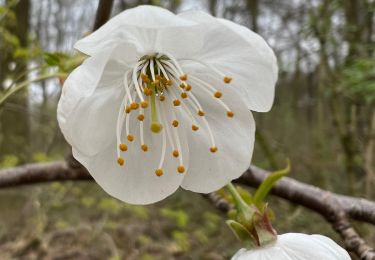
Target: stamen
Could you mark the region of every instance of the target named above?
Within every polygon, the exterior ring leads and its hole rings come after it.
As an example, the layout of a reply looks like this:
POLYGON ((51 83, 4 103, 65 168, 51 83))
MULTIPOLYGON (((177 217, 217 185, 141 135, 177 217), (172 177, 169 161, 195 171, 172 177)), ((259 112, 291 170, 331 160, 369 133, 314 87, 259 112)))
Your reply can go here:
POLYGON ((130 104, 130 108, 133 110, 135 110, 139 108, 139 104, 135 102, 134 102, 130 104))
POLYGON ((183 165, 180 165, 180 167, 179 165, 177 169, 179 173, 184 173, 185 171, 185 169, 183 165))
POLYGON ((144 101, 144 99, 141 91, 140 88, 138 81, 137 76, 138 69, 143 62, 144 61, 140 61, 140 63, 139 61, 135 67, 134 67, 132 75, 133 82, 137 93, 139 98, 142 101, 140 102, 144 101))
POLYGON ((173 138, 170 127, 167 123, 168 121, 166 109, 164 104, 160 104, 161 112, 161 116, 162 124, 166 126, 166 131, 169 142, 172 150, 174 151, 176 150, 175 147, 173 138))
POLYGON ((165 99, 165 97, 166 96, 163 95, 159 96, 159 100, 162 101, 166 100, 165 99))
POLYGON ((213 153, 217 152, 218 150, 219 149, 215 146, 211 146, 213 147, 210 147, 210 151, 213 153))
POLYGON ((234 115, 235 114, 231 111, 228 111, 227 114, 228 117, 232 118, 234 115))
POLYGON ((217 98, 221 98, 222 97, 222 93, 219 91, 218 91, 214 93, 214 97, 217 98))
POLYGON ((178 150, 173 150, 172 155, 177 158, 179 155, 179 154, 178 150))
POLYGON ((150 128, 152 132, 157 133, 159 133, 162 129, 163 127, 158 121, 157 109, 156 102, 155 90, 154 89, 150 98, 151 98, 151 124, 150 128))
POLYGON ((172 63, 166 60, 163 60, 163 64, 164 63, 169 66, 171 67, 175 67, 180 75, 184 75, 184 74, 176 59, 171 55, 169 53, 165 53, 165 54, 172 62, 172 63))
POLYGON ((123 158, 121 157, 120 156, 117 160, 117 163, 121 166, 123 166, 125 162, 123 158))
POLYGON ((155 77, 154 66, 154 59, 152 59, 154 58, 150 59, 150 66, 149 66, 151 74, 152 80, 155 81, 155 77))
POLYGON ((143 121, 145 117, 143 114, 139 114, 137 118, 139 121, 143 121))
POLYGON ((159 177, 163 175, 163 170, 162 169, 159 169, 155 170, 156 177, 157 176, 159 177))
POLYGON ((152 95, 152 91, 149 87, 145 87, 147 88, 144 88, 144 94, 147 96, 151 96, 152 95))
POLYGON ((192 88, 192 86, 188 84, 185 89, 186 92, 187 90, 187 92, 191 90, 192 88))
MULTIPOLYGON (((116 137, 117 145, 119 149, 117 149, 117 155, 120 159, 120 149, 121 151, 125 151, 127 150, 127 146, 121 142, 121 134, 125 118, 126 118, 127 114, 128 113, 124 113, 123 107, 127 107, 127 101, 132 97, 127 95, 127 91, 125 91, 125 94, 121 104, 120 107, 117 120, 116 131, 116 137)), ((125 90, 127 88, 129 87, 124 85, 125 90)))
POLYGON ((170 79, 168 76, 168 75, 162 64, 157 60, 156 61, 156 62, 158 66, 159 69, 160 67, 161 73, 162 71, 164 77, 169 81, 170 79))
POLYGON ((225 82, 223 83, 229 84, 232 80, 232 78, 227 76, 225 76, 223 80, 225 82))
MULTIPOLYGON (((204 91, 210 95, 213 92, 218 92, 217 90, 207 83, 194 76, 192 76, 190 77, 193 82, 195 82, 195 85, 199 87, 204 91), (212 91, 211 93, 207 88, 208 88, 212 91)), ((227 112, 232 110, 220 99, 215 99, 227 112)))
POLYGON ((127 140, 131 142, 134 141, 134 136, 130 134, 128 135, 127 136, 127 140))
POLYGON ((144 114, 143 115, 144 111, 142 107, 139 112, 138 119, 140 122, 140 136, 141 148, 142 150, 147 151, 148 148, 147 145, 144 144, 144 130, 143 126, 144 114))
POLYGON ((184 74, 179 77, 182 81, 186 81, 187 80, 187 76, 188 75, 184 74))
POLYGON ((198 126, 194 125, 192 125, 192 130, 194 131, 196 131, 200 128, 198 126))
POLYGON ((189 97, 188 96, 186 92, 182 92, 184 93, 181 93, 181 97, 185 99, 185 98, 189 97))
POLYGON ((173 101, 173 105, 176 106, 180 106, 181 103, 180 100, 176 99, 173 101))
MULTIPOLYGON (((201 106, 198 101, 192 93, 191 92, 192 101, 193 99, 195 103, 191 102, 190 104, 196 108, 198 108, 199 109, 197 113, 198 115, 203 117, 205 114, 201 106)), ((203 121, 207 129, 212 145, 212 147, 216 147, 215 144, 214 138, 212 132, 212 131, 206 118, 203 118, 203 121)), ((188 114, 190 114, 193 121, 195 121, 194 117, 191 115, 190 111, 190 109, 186 106, 184 102, 182 104, 188 114)), ((176 75, 173 73, 171 73, 172 77, 176 78, 176 75)), ((175 91, 171 90, 171 95, 174 96, 174 92, 175 91)), ((171 68, 172 70, 174 69, 172 68, 171 68)), ((223 102, 220 100, 219 100, 219 101, 223 102)), ((189 98, 188 100, 190 101, 189 98)))
MULTIPOLYGON (((162 136, 162 145, 161 156, 159 164, 158 169, 162 169, 163 164, 164 162, 166 150, 166 132, 165 130, 161 132, 162 136)), ((158 173, 157 175, 159 176, 158 173)))
POLYGON ((229 84, 231 82, 232 78, 226 75, 219 70, 215 67, 212 65, 201 60, 191 59, 182 59, 185 61, 187 60, 194 61, 203 65, 210 69, 221 77, 223 78, 224 83, 229 84))
POLYGON ((141 149, 145 152, 149 151, 148 150, 148 146, 146 144, 142 144, 141 147, 141 149))
MULTIPOLYGON (((174 137, 175 142, 176 140, 177 152, 179 151, 183 151, 181 149, 181 145, 178 132, 176 128, 174 128, 176 127, 172 128, 172 132, 173 132, 175 139, 174 137)), ((183 165, 183 157, 182 152, 180 156, 178 156, 179 160, 179 164, 182 165, 183 165)), ((172 108, 171 113, 172 111, 172 116, 173 118, 177 118, 176 114, 172 108)))
POLYGON ((148 106, 148 102, 144 100, 144 101, 141 102, 141 107, 143 108, 147 108, 148 106))
POLYGON ((124 151, 124 152, 128 150, 128 148, 126 144, 122 143, 119 145, 119 149, 122 151, 124 151))
POLYGON ((131 72, 131 70, 130 70, 126 72, 124 76, 124 80, 123 81, 126 93, 126 95, 129 99, 130 104, 131 103, 133 102, 130 94, 130 87, 128 83, 128 77, 131 72))
POLYGON ((172 123, 172 124, 174 127, 178 127, 179 123, 177 120, 173 120, 172 123))

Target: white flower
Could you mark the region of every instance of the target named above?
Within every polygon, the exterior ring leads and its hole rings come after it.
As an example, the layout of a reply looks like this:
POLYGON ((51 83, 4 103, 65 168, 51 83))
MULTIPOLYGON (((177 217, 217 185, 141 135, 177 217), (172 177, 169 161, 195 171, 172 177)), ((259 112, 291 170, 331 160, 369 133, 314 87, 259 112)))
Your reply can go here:
POLYGON ((272 244, 252 250, 241 249, 230 259, 235 260, 255 260, 259 259, 266 260, 344 260, 349 260, 351 259, 348 253, 331 239, 321 235, 309 235, 298 233, 286 233, 288 234, 278 235, 276 242, 272 244))
POLYGON ((115 17, 95 32, 76 43, 75 48, 91 57, 72 72, 65 82, 58 108, 58 121, 64 135, 73 148, 73 154, 88 170, 100 186, 111 195, 128 203, 145 204, 158 201, 173 193, 179 187, 196 192, 208 193, 220 188, 243 173, 250 164, 254 142, 255 124, 250 109, 256 111, 268 111, 272 105, 277 74, 276 60, 272 51, 261 37, 246 28, 223 19, 217 19, 202 12, 191 12, 175 15, 165 9, 149 6, 142 6, 126 11, 115 17))

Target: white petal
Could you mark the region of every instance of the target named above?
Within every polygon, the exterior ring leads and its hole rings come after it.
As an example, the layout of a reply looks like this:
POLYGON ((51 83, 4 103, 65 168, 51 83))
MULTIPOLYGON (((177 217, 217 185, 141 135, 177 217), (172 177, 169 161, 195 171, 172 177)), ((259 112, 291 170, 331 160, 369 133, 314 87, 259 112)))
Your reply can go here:
POLYGON ((135 136, 135 141, 127 143, 128 147, 128 151, 122 153, 122 157, 126 160, 124 166, 119 166, 116 161, 117 157, 116 150, 116 143, 114 142, 109 146, 96 155, 91 157, 84 156, 78 152, 73 150, 75 158, 83 164, 101 187, 110 195, 125 202, 133 204, 150 204, 161 200, 172 194, 178 188, 185 175, 177 173, 178 160, 171 156, 172 150, 167 146, 165 161, 163 167, 164 174, 160 177, 156 176, 155 173, 159 163, 161 148, 161 133, 155 134, 149 130, 149 122, 146 114, 144 133, 145 142, 148 146, 149 150, 145 152, 140 148, 139 127, 138 121, 134 118, 131 119, 131 124, 130 133, 135 136))
MULTIPOLYGON (((212 146, 209 137, 208 132, 205 128, 201 117, 196 117, 198 122, 200 122, 200 129, 194 133, 191 129, 187 131, 189 144, 190 158, 190 162, 189 169, 182 184, 182 188, 197 192, 207 193, 219 189, 232 180, 238 178, 250 165, 253 150, 255 134, 255 123, 251 113, 235 92, 231 90, 227 85, 220 89, 223 94, 222 99, 235 114, 233 118, 227 117, 227 111, 217 103, 217 99, 210 95, 204 92, 197 86, 192 83, 193 88, 192 91, 202 105, 207 120, 211 128, 215 140, 215 144, 218 148, 217 153, 211 153, 209 149, 212 146)), ((195 76, 206 80, 213 86, 219 87, 220 81, 211 81, 202 74, 195 74, 195 76)))
POLYGON ((75 48, 84 53, 90 56, 109 48, 109 50, 121 42, 126 42, 133 43, 141 53, 146 54, 160 51, 166 48, 175 55, 180 51, 184 53, 194 52, 196 48, 202 44, 201 37, 197 34, 192 32, 195 23, 179 17, 167 10, 159 7, 151 6, 138 6, 138 7, 127 10, 112 18, 104 25, 96 31, 76 43, 75 48), (182 42, 184 48, 180 47, 182 42))
POLYGON ((74 110, 66 120, 63 128, 61 127, 64 135, 70 144, 72 146, 82 154, 90 156, 95 155, 105 148, 115 139, 117 116, 120 108, 124 93, 120 86, 117 87, 99 88, 95 90, 93 94, 88 97, 82 98, 75 107, 74 110))
POLYGON ((273 103, 275 84, 277 80, 277 65, 275 56, 272 50, 260 36, 246 28, 236 24, 227 20, 214 18, 206 13, 197 12, 189 12, 180 14, 181 17, 200 23, 205 26, 204 44, 198 55, 194 58, 205 62, 213 66, 228 76, 232 77, 233 79, 231 84, 244 100, 250 110, 262 112, 269 111, 273 103))
POLYGON ((257 249, 247 251, 241 248, 232 258, 232 260, 255 260, 259 259, 266 260, 271 260, 275 259, 282 260, 310 260, 314 259, 325 260, 350 260, 350 257, 348 253, 331 239, 321 235, 309 235, 297 233, 286 233, 288 234, 279 235, 277 241, 273 244, 257 249))
POLYGON ((126 67, 113 61, 106 62, 109 58, 108 54, 102 54, 88 59, 80 66, 71 73, 65 82, 60 100, 58 105, 57 114, 59 125, 65 137, 70 144, 82 153, 86 155, 92 155, 97 153, 111 142, 107 136, 115 134, 116 117, 124 94, 121 79, 126 67))

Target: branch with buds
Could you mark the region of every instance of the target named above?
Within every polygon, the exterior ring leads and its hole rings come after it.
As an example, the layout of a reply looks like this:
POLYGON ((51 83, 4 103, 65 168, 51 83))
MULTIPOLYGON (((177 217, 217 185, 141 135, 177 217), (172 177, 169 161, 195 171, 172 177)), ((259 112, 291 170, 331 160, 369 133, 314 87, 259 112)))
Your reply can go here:
MULTIPOLYGON (((288 177, 284 177, 275 185, 271 192, 276 196, 287 200, 295 204, 303 206, 325 217, 335 230, 340 234, 347 249, 362 259, 370 260, 375 259, 375 251, 364 240, 353 227, 350 220, 355 220, 375 225, 375 203, 367 200, 337 194, 300 182, 288 177)), ((41 163, 31 164, 3 170, 0 170, 0 188, 4 188, 25 185, 57 181, 82 181, 93 180, 86 170, 76 161, 72 157, 65 161, 60 161, 48 163, 41 163)), ((252 187, 258 187, 263 180, 271 173, 255 166, 251 166, 236 182, 245 186, 252 187)), ((229 203, 215 193, 205 195, 221 212, 226 212, 232 207, 229 203)))

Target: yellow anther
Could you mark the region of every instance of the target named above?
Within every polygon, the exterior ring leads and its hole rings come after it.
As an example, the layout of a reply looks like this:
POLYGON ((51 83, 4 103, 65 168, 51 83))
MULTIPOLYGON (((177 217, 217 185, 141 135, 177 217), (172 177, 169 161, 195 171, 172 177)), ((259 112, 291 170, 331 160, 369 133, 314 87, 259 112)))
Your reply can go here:
POLYGON ((164 101, 165 100, 165 96, 163 95, 162 94, 159 98, 160 101, 164 101))
POLYGON ((139 114, 137 117, 137 118, 139 121, 143 121, 145 117, 143 114, 139 114))
POLYGON ((234 115, 235 114, 231 111, 228 111, 227 114, 228 117, 232 118, 234 115))
POLYGON ((149 151, 148 150, 148 146, 146 144, 142 144, 141 147, 141 149, 145 152, 149 151))
POLYGON ((181 165, 177 167, 177 171, 180 173, 184 173, 185 171, 185 169, 183 165, 181 165))
POLYGON ((184 89, 185 88, 185 84, 180 84, 180 86, 179 84, 180 88, 184 89))
POLYGON ((224 80, 224 83, 229 84, 232 80, 232 78, 227 76, 225 76, 223 80, 224 80))
POLYGON ((174 127, 178 127, 179 123, 177 120, 173 120, 172 123, 172 124, 174 127))
POLYGON ((188 75, 184 74, 180 76, 180 80, 185 81, 187 80, 187 76, 188 75))
POLYGON ((160 76, 159 74, 155 76, 155 79, 160 81, 162 79, 161 74, 160 76))
POLYGON ((119 157, 117 160, 117 162, 120 166, 124 165, 125 162, 123 158, 119 157))
POLYGON ((180 100, 177 99, 173 101, 173 105, 175 106, 179 106, 181 104, 180 100))
POLYGON ((160 80, 156 79, 152 82, 156 85, 158 85, 160 82, 160 80))
POLYGON ((135 110, 139 108, 139 104, 135 102, 134 102, 130 104, 130 108, 133 110, 135 110))
POLYGON ((162 169, 159 169, 155 170, 156 177, 157 176, 159 177, 163 175, 163 170, 162 169))
POLYGON ((146 96, 150 96, 152 94, 152 90, 151 89, 147 87, 148 88, 144 88, 144 93, 146 96))
POLYGON ((214 97, 217 98, 221 98, 222 97, 222 93, 220 91, 216 91, 214 94, 214 97))
POLYGON ((148 106, 148 102, 144 100, 144 101, 141 102, 141 107, 143 108, 147 108, 148 106))
POLYGON ((130 134, 127 136, 127 140, 131 142, 134 141, 134 136, 130 134))
POLYGON ((129 107, 128 105, 125 109, 125 112, 129 114, 131 111, 130 105, 129 107))
POLYGON ((194 125, 192 125, 192 130, 194 131, 196 131, 200 128, 198 126, 194 125))
POLYGON ((159 133, 162 129, 163 127, 160 123, 154 122, 153 122, 150 127, 150 130, 155 133, 159 133))
POLYGON ((122 143, 122 144, 119 145, 119 149, 122 151, 127 151, 128 149, 127 145, 122 143))
POLYGON ((200 116, 204 116, 206 114, 202 111, 200 110, 196 113, 200 116))
POLYGON ((189 97, 188 96, 186 92, 182 92, 181 95, 181 97, 185 99, 185 98, 189 97))
POLYGON ((218 148, 215 146, 211 147, 210 146, 210 151, 213 153, 217 152, 218 148))
POLYGON ((150 83, 150 81, 149 77, 145 74, 142 73, 141 76, 142 81, 146 83, 150 83))
POLYGON ((172 81, 170 80, 166 80, 165 84, 168 86, 171 86, 172 85, 172 81))
POLYGON ((185 89, 185 91, 189 91, 193 88, 192 87, 191 85, 187 85, 185 89))
POLYGON ((173 156, 177 158, 179 155, 179 151, 178 150, 174 150, 172 153, 173 156))

